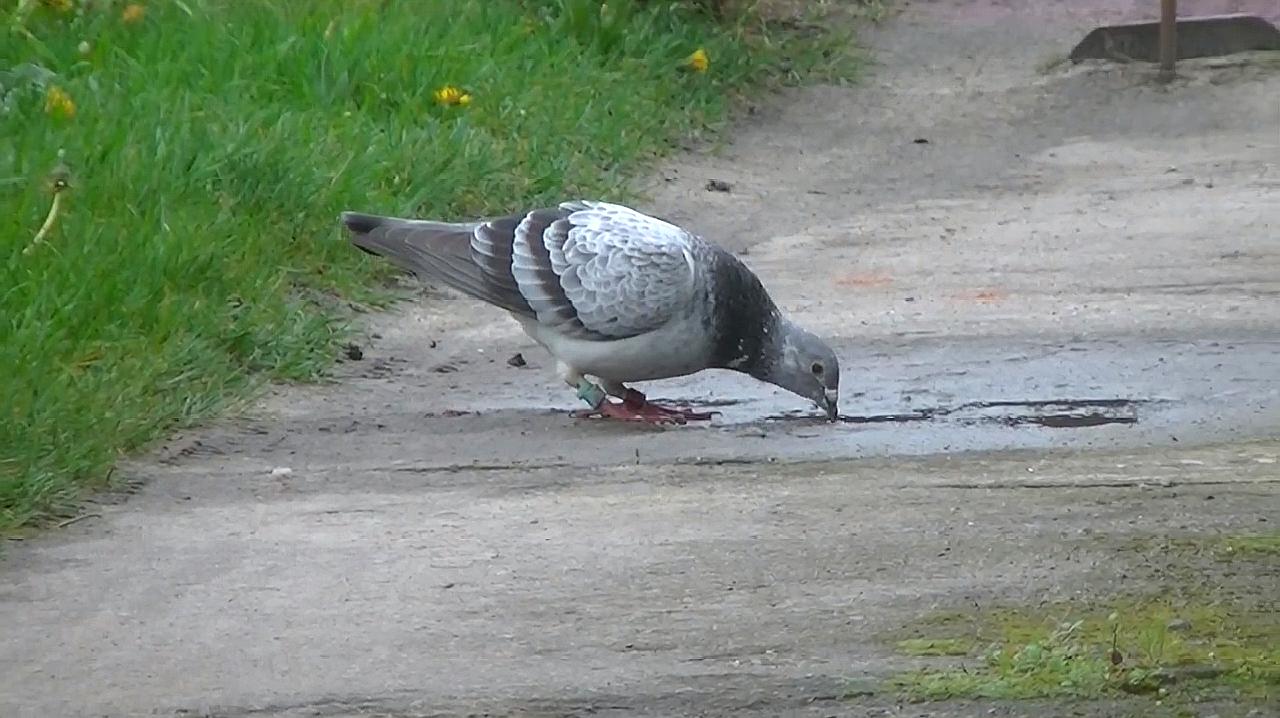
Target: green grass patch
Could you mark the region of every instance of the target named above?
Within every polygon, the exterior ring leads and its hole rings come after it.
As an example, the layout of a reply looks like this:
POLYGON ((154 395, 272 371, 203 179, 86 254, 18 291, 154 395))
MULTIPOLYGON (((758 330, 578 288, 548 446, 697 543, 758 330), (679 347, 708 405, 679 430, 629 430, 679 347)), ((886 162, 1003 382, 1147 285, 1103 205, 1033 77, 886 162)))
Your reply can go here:
POLYGON ((905 654, 915 656, 963 656, 969 654, 973 649, 973 642, 965 638, 930 638, 918 637, 901 640, 896 643, 897 650, 905 654))
POLYGON ((1280 556, 1280 533, 1274 534, 1249 534, 1229 536, 1222 539, 1222 552, 1230 555, 1248 557, 1273 557, 1280 556))
POLYGON ((1178 537, 1159 539, 1143 539, 1133 543, 1136 549, 1146 551, 1156 549, 1164 552, 1188 556, 1200 556, 1228 562, 1237 560, 1248 561, 1280 556, 1280 531, 1269 533, 1249 533, 1202 537, 1178 537))
POLYGON ((70 511, 85 488, 101 485, 117 457, 240 401, 264 381, 314 380, 330 366, 348 308, 389 301, 376 279, 377 267, 349 249, 335 222, 343 208, 448 218, 500 212, 575 195, 626 199, 628 178, 681 139, 722 125, 736 93, 778 80, 843 76, 851 70, 846 37, 771 29, 750 15, 720 21, 686 3, 572 0, 179 0, 127 3, 117 0, 9 0, 0 8, 0 350, 0 533, 70 511), (50 229, 44 234, 57 177, 70 180, 50 229), (688 70, 685 59, 702 47, 710 60, 706 72, 688 70))
POLYGON ((1184 601, 1155 597, 1121 600, 1098 605, 1054 604, 1034 609, 1014 608, 932 615, 909 627, 915 635, 896 644, 910 655, 952 655, 911 650, 932 644, 967 653, 972 660, 908 672, 896 678, 893 685, 911 698, 921 700, 960 698, 1015 699, 1064 697, 1095 698, 1138 693, 1171 700, 1234 699, 1268 701, 1280 693, 1280 619, 1274 605, 1248 606, 1238 603, 1184 601))

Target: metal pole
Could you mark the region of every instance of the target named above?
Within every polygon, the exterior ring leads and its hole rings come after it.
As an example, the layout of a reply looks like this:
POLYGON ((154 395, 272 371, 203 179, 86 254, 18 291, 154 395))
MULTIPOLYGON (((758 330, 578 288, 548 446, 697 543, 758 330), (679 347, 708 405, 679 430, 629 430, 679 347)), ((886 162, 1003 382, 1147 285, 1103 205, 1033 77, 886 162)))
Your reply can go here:
POLYGON ((1161 16, 1159 32, 1159 48, 1160 70, 1159 76, 1161 80, 1168 81, 1174 78, 1175 61, 1177 52, 1176 43, 1176 28, 1177 4, 1176 0, 1161 0, 1161 16))

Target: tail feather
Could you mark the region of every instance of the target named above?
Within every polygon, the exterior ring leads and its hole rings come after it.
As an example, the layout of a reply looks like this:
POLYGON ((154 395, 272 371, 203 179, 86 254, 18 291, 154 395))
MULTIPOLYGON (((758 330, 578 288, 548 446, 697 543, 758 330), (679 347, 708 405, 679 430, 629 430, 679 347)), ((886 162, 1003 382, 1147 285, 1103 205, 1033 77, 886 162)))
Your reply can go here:
POLYGON ((532 310, 517 290, 499 285, 486 276, 484 269, 472 259, 471 237, 476 225, 404 219, 354 212, 342 212, 341 221, 352 234, 351 241, 359 250, 387 259, 397 266, 415 274, 421 279, 439 282, 474 297, 519 314, 533 316, 532 310))
POLYGON ((345 211, 340 214, 342 223, 352 232, 358 235, 366 234, 376 229, 384 224, 389 218, 376 215, 362 213, 349 211, 345 211))

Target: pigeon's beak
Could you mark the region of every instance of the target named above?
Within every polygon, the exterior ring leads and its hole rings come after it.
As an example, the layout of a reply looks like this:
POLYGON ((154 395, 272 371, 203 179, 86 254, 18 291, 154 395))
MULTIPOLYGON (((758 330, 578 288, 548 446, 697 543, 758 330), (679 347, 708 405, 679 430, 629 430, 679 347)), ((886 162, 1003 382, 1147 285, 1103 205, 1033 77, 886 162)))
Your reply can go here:
POLYGON ((824 391, 823 400, 821 403, 827 414, 829 420, 835 422, 838 416, 838 390, 829 389, 824 391))

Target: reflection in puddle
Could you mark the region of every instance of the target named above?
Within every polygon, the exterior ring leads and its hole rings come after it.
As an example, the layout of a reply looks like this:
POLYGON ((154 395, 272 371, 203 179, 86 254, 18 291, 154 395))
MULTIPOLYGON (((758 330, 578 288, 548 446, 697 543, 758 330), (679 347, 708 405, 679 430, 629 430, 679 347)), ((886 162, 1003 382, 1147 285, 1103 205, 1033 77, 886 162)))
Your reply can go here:
MULTIPOLYGON (((968 425, 983 424, 999 424, 1007 426, 1031 425, 1052 428, 1078 428, 1117 424, 1138 424, 1137 408, 1147 400, 1109 399, 1060 399, 1013 401, 975 401, 952 407, 927 408, 904 413, 865 415, 839 415, 838 423, 861 424, 923 422, 938 420, 968 425)), ((767 421, 798 421, 816 424, 828 423, 825 419, 808 413, 795 412, 765 417, 767 421)))

